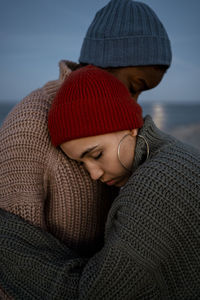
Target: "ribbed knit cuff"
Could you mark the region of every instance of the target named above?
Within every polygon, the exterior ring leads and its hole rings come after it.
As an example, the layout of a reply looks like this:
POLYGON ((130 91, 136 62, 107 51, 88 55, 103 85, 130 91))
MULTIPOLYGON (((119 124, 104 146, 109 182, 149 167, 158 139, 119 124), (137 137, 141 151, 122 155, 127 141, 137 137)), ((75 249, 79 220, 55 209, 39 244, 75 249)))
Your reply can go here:
POLYGON ((79 61, 82 63, 87 63, 88 61, 92 64, 103 68, 110 67, 134 66, 155 65, 171 65, 171 53, 169 53, 170 46, 170 42, 167 38, 163 37, 141 36, 135 36, 137 37, 132 37, 101 39, 91 39, 85 38, 82 47, 79 61))

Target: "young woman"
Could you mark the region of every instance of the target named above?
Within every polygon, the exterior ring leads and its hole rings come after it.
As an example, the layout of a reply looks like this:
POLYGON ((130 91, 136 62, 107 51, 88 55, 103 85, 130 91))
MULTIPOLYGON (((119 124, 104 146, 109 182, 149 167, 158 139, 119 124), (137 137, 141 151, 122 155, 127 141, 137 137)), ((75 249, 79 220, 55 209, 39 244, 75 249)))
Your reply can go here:
MULTIPOLYGON (((92 66, 88 66, 72 74, 59 91, 50 110, 48 124, 52 142, 55 146, 59 146, 68 157, 82 164, 93 180, 98 180, 110 186, 112 185, 123 188, 112 206, 107 225, 107 240, 113 240, 114 246, 117 240, 122 253, 126 251, 131 253, 130 257, 138 265, 131 271, 135 272, 137 268, 146 272, 151 279, 152 287, 157 287, 156 293, 160 292, 160 298, 179 299, 193 299, 200 294, 200 233, 199 229, 200 221, 200 153, 191 147, 160 131, 154 124, 151 117, 147 116, 143 121, 141 108, 131 97, 129 92, 123 84, 107 72, 92 66)), ((132 283, 140 295, 147 293, 148 283, 136 278, 132 283)), ((155 299, 154 291, 151 299, 155 299)), ((104 252, 105 256, 110 254, 104 252)), ((141 273, 138 271, 139 278, 141 273)))
POLYGON ((120 187, 120 192, 111 207, 106 224, 104 247, 90 259, 82 258, 50 235, 5 212, 0 211, 0 283, 12 297, 17 292, 18 299, 29 297, 41 299, 177 299, 185 300, 198 299, 200 295, 200 179, 200 153, 195 149, 160 131, 153 122, 149 115, 143 119, 141 109, 131 96, 127 88, 111 74, 94 66, 88 66, 71 73, 56 95, 48 116, 48 126, 52 143, 56 147, 61 148, 68 158, 78 161, 88 171, 92 179, 101 181, 105 184, 120 187))

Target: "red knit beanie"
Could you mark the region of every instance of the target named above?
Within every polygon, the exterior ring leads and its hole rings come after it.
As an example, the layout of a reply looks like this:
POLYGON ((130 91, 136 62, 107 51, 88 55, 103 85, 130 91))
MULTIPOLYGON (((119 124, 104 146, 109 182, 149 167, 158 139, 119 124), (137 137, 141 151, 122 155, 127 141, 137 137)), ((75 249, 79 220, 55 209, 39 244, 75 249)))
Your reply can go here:
POLYGON ((106 71, 90 65, 72 72, 59 89, 52 104, 48 117, 48 126, 51 138, 52 144, 57 146, 67 141, 84 137, 94 136, 108 133, 142 127, 143 123, 141 107, 132 99, 128 90, 122 82, 106 71))

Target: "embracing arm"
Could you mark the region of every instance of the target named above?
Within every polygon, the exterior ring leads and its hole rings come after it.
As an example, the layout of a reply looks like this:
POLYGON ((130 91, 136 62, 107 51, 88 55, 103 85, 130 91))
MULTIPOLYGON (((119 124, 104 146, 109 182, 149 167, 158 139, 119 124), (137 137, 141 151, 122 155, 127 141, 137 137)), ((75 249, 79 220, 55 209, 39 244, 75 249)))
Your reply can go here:
POLYGON ((45 125, 45 116, 48 104, 46 95, 44 95, 42 89, 38 89, 31 93, 14 107, 5 120, 0 129, 0 179, 0 207, 22 217, 26 220, 37 226, 44 228, 46 227, 44 213, 43 214, 46 195, 46 187, 44 183, 45 175, 45 168, 48 162, 47 151, 48 143, 45 125))
POLYGON ((7 293, 17 299, 113 299, 160 299, 159 290, 150 274, 140 267, 138 263, 133 259, 129 248, 124 247, 113 232, 108 237, 102 250, 90 259, 81 258, 60 242, 51 235, 27 223, 19 217, 0 210, 0 284, 7 293))

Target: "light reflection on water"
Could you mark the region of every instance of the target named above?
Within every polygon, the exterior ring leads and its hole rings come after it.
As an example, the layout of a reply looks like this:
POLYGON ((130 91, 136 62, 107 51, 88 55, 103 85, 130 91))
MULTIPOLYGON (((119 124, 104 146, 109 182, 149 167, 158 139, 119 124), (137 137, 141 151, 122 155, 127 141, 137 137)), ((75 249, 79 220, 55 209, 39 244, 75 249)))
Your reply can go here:
POLYGON ((164 106, 158 103, 154 103, 156 104, 153 104, 152 109, 152 117, 157 127, 161 129, 162 131, 165 127, 166 119, 166 114, 164 108, 164 106))
POLYGON ((143 104, 141 103, 143 110, 143 116, 150 115, 157 126, 159 128, 163 131, 172 135, 179 139, 200 149, 200 104, 198 103, 191 104, 167 103, 147 103, 143 104))
POLYGON ((184 126, 186 127, 191 125, 200 124, 200 103, 196 102, 198 103, 191 104, 187 103, 188 104, 174 103, 140 103, 143 109, 143 116, 144 116, 148 114, 152 117, 158 128, 165 131, 171 130, 180 127, 184 126))

